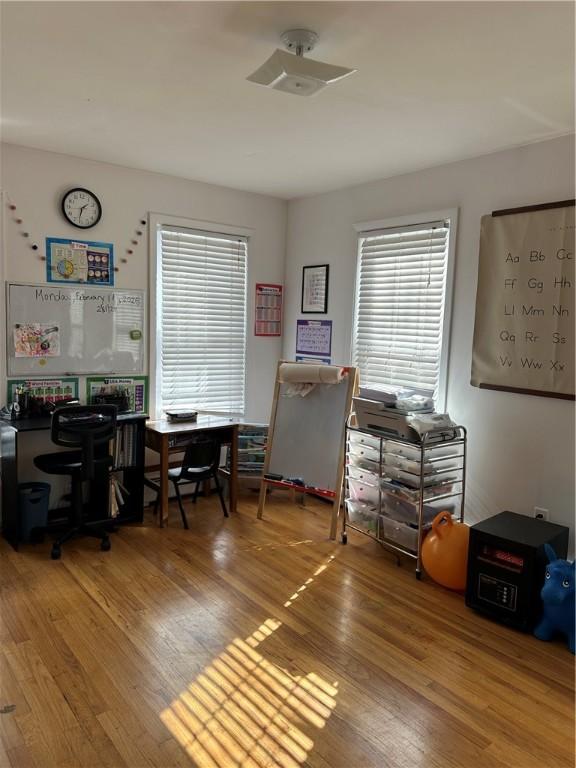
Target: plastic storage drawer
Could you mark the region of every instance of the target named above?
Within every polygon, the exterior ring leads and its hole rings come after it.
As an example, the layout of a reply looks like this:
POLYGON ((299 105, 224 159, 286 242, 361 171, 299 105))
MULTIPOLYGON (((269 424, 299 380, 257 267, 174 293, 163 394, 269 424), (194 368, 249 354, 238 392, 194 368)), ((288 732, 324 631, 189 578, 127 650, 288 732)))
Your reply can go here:
POLYGON ((380 452, 380 442, 386 443, 377 437, 360 432, 349 432, 349 441, 352 446, 368 446, 375 449, 380 452))
POLYGON ((418 528, 412 528, 405 524, 391 519, 381 515, 381 532, 384 538, 392 542, 413 552, 416 552, 418 548, 418 528))
POLYGON ((378 474, 357 466, 347 465, 347 471, 348 477, 357 481, 378 487, 380 479, 378 474))
POLYGON ((351 465, 362 467, 371 471, 378 473, 380 468, 380 455, 379 450, 367 445, 350 445, 348 456, 348 460, 351 465))
POLYGON ((377 506, 379 503, 379 487, 350 478, 348 480, 349 495, 352 500, 371 504, 377 506))
POLYGON ((352 524, 371 533, 376 536, 378 534, 379 520, 380 516, 376 508, 368 504, 348 499, 346 505, 348 521, 352 524))
MULTIPOLYGON (((386 516, 391 518, 395 521, 414 525, 418 525, 419 519, 419 508, 417 503, 412 503, 384 491, 382 492, 382 510, 386 516)), ((430 524, 433 519, 440 510, 430 505, 425 504, 423 510, 423 523, 425 526, 430 524)))

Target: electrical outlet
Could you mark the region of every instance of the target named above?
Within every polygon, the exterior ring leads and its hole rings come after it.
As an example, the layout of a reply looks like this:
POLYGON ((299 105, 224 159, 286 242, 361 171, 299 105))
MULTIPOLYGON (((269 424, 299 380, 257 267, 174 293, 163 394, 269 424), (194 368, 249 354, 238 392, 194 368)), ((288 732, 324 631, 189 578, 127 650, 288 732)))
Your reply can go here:
POLYGON ((549 519, 549 510, 546 508, 535 506, 533 509, 533 516, 537 519, 548 521, 549 519))

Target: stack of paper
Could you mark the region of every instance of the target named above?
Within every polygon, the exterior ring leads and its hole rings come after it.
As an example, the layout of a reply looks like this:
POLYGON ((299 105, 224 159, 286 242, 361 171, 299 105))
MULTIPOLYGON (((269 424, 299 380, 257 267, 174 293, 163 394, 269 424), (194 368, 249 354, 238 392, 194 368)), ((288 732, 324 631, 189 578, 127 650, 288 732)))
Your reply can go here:
POLYGON ((394 405, 399 397, 407 397, 415 393, 413 389, 402 387, 389 386, 389 387, 361 387, 359 389, 359 396, 364 399, 381 402, 387 404, 394 405))

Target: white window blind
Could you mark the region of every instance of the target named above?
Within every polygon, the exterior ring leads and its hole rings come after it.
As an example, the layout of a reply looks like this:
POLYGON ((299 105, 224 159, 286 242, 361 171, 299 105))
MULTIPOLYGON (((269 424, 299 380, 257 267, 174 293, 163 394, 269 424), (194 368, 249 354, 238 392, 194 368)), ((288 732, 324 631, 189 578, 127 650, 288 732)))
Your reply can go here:
POLYGON ((161 284, 158 288, 158 339, 161 386, 161 409, 188 409, 243 414, 245 397, 246 301, 247 237, 172 227, 162 227, 159 234, 161 265, 158 274, 161 284))
POLYGON ((410 386, 434 391, 436 397, 438 393, 442 352, 444 316, 446 300, 449 224, 446 220, 413 225, 361 232, 359 239, 359 259, 353 345, 354 364, 359 368, 361 384, 368 386, 410 386))

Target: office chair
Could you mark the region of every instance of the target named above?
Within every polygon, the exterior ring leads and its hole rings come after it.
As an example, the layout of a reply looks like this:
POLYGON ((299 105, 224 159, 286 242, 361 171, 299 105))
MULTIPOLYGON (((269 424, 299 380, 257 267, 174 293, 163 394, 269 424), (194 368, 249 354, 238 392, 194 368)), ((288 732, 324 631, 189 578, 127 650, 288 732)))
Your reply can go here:
MULTIPOLYGON (((189 527, 180 492, 179 485, 185 483, 196 483, 192 502, 196 503, 201 482, 213 478, 225 518, 229 517, 218 476, 221 446, 219 442, 207 439, 198 439, 189 443, 186 448, 182 466, 168 470, 168 476, 174 485, 184 528, 189 530, 189 527)), ((158 508, 160 496, 158 492, 154 512, 156 513, 158 508)))
POLYGON ((109 441, 115 437, 117 409, 116 405, 74 405, 59 407, 53 412, 51 426, 51 439, 54 444, 75 450, 39 455, 34 460, 34 464, 42 471, 50 474, 71 476, 71 496, 70 519, 73 526, 52 545, 51 559, 59 559, 61 555, 61 546, 75 535, 90 535, 101 539, 101 550, 108 551, 111 547, 105 520, 90 521, 84 519, 83 481, 91 482, 99 475, 105 478, 104 482, 108 483, 108 471, 114 462, 109 453, 109 441))

